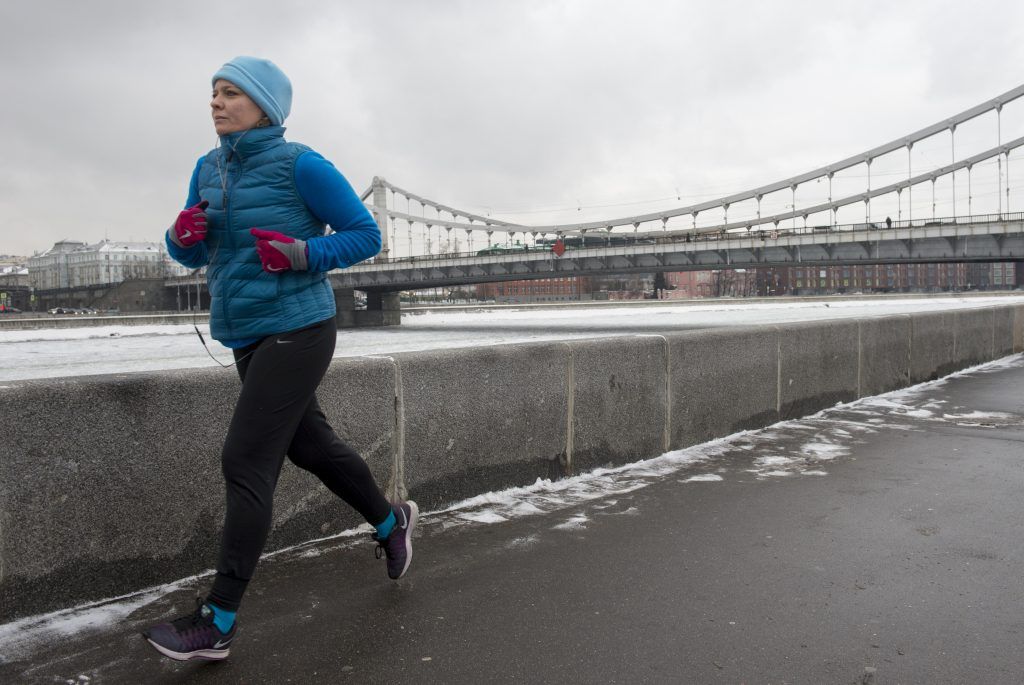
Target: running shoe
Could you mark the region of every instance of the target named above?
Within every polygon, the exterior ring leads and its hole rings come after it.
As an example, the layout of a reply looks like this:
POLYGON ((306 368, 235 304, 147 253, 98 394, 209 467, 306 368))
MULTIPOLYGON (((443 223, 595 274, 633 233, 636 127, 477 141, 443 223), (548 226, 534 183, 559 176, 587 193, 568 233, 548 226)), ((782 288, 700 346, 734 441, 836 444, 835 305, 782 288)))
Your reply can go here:
POLYGON ((175 660, 184 661, 193 659, 210 660, 223 660, 229 655, 231 643, 237 631, 237 620, 227 634, 221 632, 214 623, 214 612, 201 598, 197 598, 197 608, 193 613, 168 623, 160 623, 142 634, 152 646, 163 655, 175 660))
POLYGON ((412 558, 412 536, 418 517, 418 508, 415 502, 407 501, 393 506, 393 510, 396 518, 396 524, 386 539, 379 538, 375 533, 371 535, 378 545, 375 551, 376 558, 386 555, 387 559, 387 570, 390 578, 396 580, 402 577, 406 573, 412 558))

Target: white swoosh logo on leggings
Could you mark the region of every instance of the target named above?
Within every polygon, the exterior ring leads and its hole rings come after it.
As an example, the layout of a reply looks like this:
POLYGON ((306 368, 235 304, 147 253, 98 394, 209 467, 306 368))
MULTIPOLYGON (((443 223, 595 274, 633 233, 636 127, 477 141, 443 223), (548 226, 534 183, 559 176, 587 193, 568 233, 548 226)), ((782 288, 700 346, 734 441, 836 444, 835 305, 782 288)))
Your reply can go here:
POLYGON ((287 268, 283 267, 279 268, 267 265, 269 266, 266 267, 267 271, 273 272, 277 272, 285 270, 287 268))

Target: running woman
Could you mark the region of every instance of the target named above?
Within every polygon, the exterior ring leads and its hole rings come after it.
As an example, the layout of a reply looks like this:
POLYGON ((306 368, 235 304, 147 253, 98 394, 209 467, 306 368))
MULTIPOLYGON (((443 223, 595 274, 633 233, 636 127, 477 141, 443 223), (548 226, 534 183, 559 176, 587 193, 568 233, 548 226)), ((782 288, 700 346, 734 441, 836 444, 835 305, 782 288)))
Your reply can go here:
POLYGON ((386 556, 388 576, 397 580, 407 571, 412 555, 411 537, 419 514, 414 501, 391 503, 385 498, 364 460, 332 430, 314 394, 332 359, 336 338, 334 295, 325 272, 351 266, 377 254, 382 246, 378 226, 342 174, 326 159, 305 145, 285 141, 283 123, 291 109, 292 83, 274 63, 241 55, 224 64, 212 77, 212 119, 220 144, 197 161, 185 206, 165 235, 169 255, 189 268, 207 267, 211 336, 232 350, 242 384, 221 454, 227 497, 223 536, 212 589, 190 614, 143 632, 149 643, 165 656, 178 660, 226 658, 239 627, 235 617, 271 527, 273 493, 285 458, 314 475, 376 528, 373 537, 386 556))

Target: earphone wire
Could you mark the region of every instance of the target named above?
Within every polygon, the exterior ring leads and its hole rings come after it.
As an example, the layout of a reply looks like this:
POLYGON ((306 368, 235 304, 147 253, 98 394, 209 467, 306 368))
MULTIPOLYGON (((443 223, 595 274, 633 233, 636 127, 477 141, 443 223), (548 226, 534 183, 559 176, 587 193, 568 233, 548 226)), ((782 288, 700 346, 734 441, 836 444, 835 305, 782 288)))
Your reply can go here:
MULTIPOLYGON (((238 362, 252 354, 252 351, 230 363, 226 364, 217 359, 209 348, 205 339, 198 327, 197 311, 201 306, 200 294, 197 293, 197 307, 192 311, 193 327, 200 341, 209 357, 217 364, 223 368, 229 368, 237 364, 238 362)), ((197 276, 201 268, 193 271, 191 276, 197 276)))
MULTIPOLYGON (((197 307, 193 311, 193 327, 208 356, 217 364, 223 368, 231 368, 254 353, 255 348, 229 364, 223 363, 214 356, 198 327, 196 311, 201 308, 201 295, 197 291, 197 307)), ((227 201, 227 173, 221 167, 222 145, 219 137, 216 146, 216 160, 218 176, 220 180, 223 194, 223 201, 226 208, 227 201)), ((212 263, 219 249, 219 243, 207 261, 208 265, 212 263)), ((203 267, 199 267, 192 272, 191 276, 197 276, 203 267)), ((241 139, 241 135, 232 148, 232 153, 237 144, 241 139)))

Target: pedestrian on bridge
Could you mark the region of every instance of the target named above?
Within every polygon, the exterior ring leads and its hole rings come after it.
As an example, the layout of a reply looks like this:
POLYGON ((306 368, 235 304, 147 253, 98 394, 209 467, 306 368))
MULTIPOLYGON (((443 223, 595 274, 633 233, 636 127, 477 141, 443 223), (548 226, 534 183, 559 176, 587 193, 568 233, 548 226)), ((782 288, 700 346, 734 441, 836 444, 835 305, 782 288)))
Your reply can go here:
POLYGON ((285 457, 318 477, 331 491, 356 510, 373 526, 378 555, 386 555, 389 578, 398 579, 407 571, 412 554, 411 538, 418 514, 415 502, 388 502, 363 459, 333 432, 314 394, 332 359, 336 341, 335 302, 326 271, 351 266, 376 254, 382 246, 379 228, 344 176, 327 160, 306 146, 285 140, 283 123, 290 111, 292 92, 290 80, 272 61, 243 55, 224 64, 212 77, 212 119, 220 143, 199 159, 192 174, 185 206, 165 235, 169 255, 189 268, 207 267, 211 336, 232 349, 241 385, 221 454, 227 497, 222 542, 212 588, 189 615, 145 630, 144 636, 159 652, 175 660, 226 658, 238 629, 235 617, 270 530, 273 494, 285 457))

